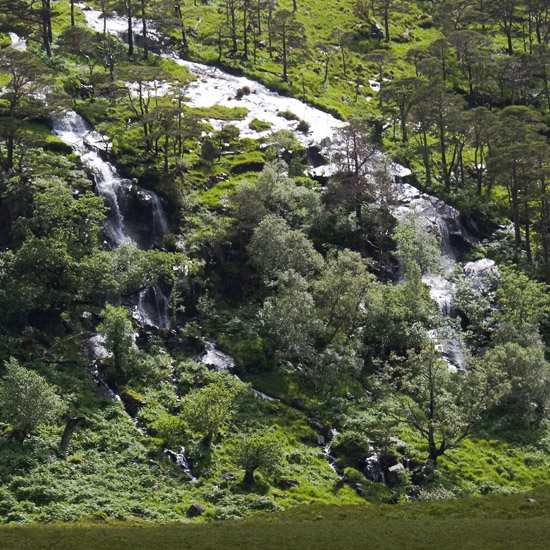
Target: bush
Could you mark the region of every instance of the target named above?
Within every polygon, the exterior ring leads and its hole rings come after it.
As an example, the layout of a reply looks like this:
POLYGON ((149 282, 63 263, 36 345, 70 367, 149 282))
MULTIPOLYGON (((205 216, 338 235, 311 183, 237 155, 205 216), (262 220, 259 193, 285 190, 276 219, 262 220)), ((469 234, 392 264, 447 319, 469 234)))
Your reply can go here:
POLYGON ((364 434, 354 431, 346 431, 336 436, 331 446, 331 452, 336 456, 340 466, 356 468, 359 467, 360 463, 369 453, 370 448, 368 439, 364 434))
POLYGON ((236 93, 236 98, 239 99, 246 95, 249 95, 251 92, 250 88, 247 86, 243 86, 243 87, 238 89, 236 93))
POLYGON ((36 426, 55 422, 63 412, 64 406, 63 401, 55 394, 55 388, 36 372, 29 370, 19 364, 15 359, 11 358, 6 365, 6 371, 0 393, 0 404, 1 418, 12 426, 15 431, 24 435, 32 431, 36 426))
POLYGON ((290 110, 287 110, 283 111, 279 111, 277 115, 289 121, 296 121, 300 120, 298 116, 291 111, 290 110))
POLYGON ((310 128, 310 124, 306 121, 305 120, 301 120, 297 126, 296 130, 305 133, 309 132, 310 128))
POLYGON ((254 118, 250 123, 249 125, 250 129, 255 130, 253 131, 260 132, 265 131, 270 129, 271 127, 270 123, 267 122, 256 118, 254 118))
POLYGON ((211 163, 218 158, 220 152, 218 147, 212 138, 207 137, 203 141, 201 147, 201 158, 205 160, 206 162, 211 163))

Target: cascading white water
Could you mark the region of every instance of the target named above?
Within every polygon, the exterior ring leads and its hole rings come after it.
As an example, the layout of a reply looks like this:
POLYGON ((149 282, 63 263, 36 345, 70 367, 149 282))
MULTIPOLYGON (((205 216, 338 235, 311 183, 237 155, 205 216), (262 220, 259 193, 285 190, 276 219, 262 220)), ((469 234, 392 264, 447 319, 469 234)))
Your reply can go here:
MULTIPOLYGON (((109 209, 105 227, 107 244, 115 249, 128 240, 143 249, 162 245, 162 238, 168 231, 168 225, 158 198, 154 193, 144 190, 122 178, 112 164, 102 158, 100 151, 107 141, 105 137, 94 132, 88 123, 74 111, 68 111, 64 116, 53 121, 53 132, 62 140, 73 148, 85 165, 93 174, 96 190, 104 199, 109 209), (144 208, 139 214, 146 212, 151 219, 147 220, 132 217, 136 199, 144 208)), ((139 320, 144 324, 162 328, 170 327, 170 321, 167 310, 170 296, 165 294, 159 285, 140 291, 136 307, 139 320)))
MULTIPOLYGON (((450 318, 452 313, 454 286, 451 280, 457 265, 457 253, 451 242, 451 231, 464 242, 473 244, 471 237, 466 233, 460 220, 460 212, 445 202, 421 192, 409 184, 403 183, 398 183, 394 185, 395 194, 398 204, 394 211, 395 217, 400 221, 406 219, 412 210, 428 229, 437 233, 440 239, 441 261, 441 272, 424 274, 422 281, 430 287, 430 296, 436 303, 440 312, 444 319, 450 318)), ((444 322, 440 328, 429 331, 429 335, 436 343, 439 350, 447 361, 451 370, 465 369, 465 361, 464 344, 456 328, 449 322, 444 322)))
POLYGON ((109 212, 105 228, 108 239, 112 246, 117 247, 128 237, 124 227, 124 221, 120 209, 116 190, 121 185, 121 179, 112 165, 102 159, 97 150, 98 136, 94 136, 92 129, 82 117, 73 111, 69 111, 62 117, 53 120, 53 131, 59 138, 72 147, 93 174, 97 192, 103 196, 109 209, 109 212))
POLYGON ((9 34, 11 43, 10 46, 14 49, 20 51, 26 51, 27 49, 27 44, 26 40, 18 36, 16 33, 10 32, 9 34))
MULTIPOLYGON (((296 115, 299 119, 307 121, 310 129, 306 132, 297 132, 296 137, 302 145, 321 145, 325 140, 333 138, 336 129, 344 126, 344 122, 295 98, 284 96, 249 78, 231 75, 218 68, 188 61, 173 55, 162 55, 181 65, 187 67, 192 75, 197 77, 188 87, 185 94, 189 99, 189 104, 195 107, 210 107, 216 105, 231 107, 244 107, 249 111, 244 119, 230 122, 239 128, 241 137, 248 137, 255 139, 275 131, 284 130, 295 130, 298 124, 298 120, 288 120, 278 114, 287 111, 296 115), (250 128, 250 122, 255 118, 268 122, 271 126, 269 130, 258 132, 250 128), (248 88, 250 93, 241 93, 248 88)), ((85 8, 81 4, 89 27, 99 32, 103 31, 103 19, 101 11, 85 8)), ((127 23, 125 18, 115 16, 107 18, 107 30, 114 34, 122 35, 127 29, 127 23)), ((167 93, 168 85, 156 83, 151 88, 152 93, 160 95, 167 93)), ((210 123, 218 131, 225 123, 211 118, 210 123)), ((135 32, 139 34, 139 27, 135 32)), ((152 23, 149 28, 153 29, 152 23)))

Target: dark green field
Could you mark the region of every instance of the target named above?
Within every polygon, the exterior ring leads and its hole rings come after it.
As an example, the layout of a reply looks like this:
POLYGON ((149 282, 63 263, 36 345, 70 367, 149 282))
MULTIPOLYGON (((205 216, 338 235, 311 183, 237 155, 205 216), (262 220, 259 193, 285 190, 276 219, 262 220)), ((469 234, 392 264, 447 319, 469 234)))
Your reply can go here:
POLYGON ((475 498, 426 504, 413 504, 396 507, 320 506, 303 507, 279 514, 258 516, 246 520, 204 523, 195 525, 177 524, 158 525, 141 523, 113 523, 95 524, 89 523, 4 526, 0 528, 0 550, 63 550, 182 549, 301 549, 317 548, 346 549, 460 549, 522 549, 549 548, 550 520, 550 488, 545 486, 528 493, 509 496, 475 498))

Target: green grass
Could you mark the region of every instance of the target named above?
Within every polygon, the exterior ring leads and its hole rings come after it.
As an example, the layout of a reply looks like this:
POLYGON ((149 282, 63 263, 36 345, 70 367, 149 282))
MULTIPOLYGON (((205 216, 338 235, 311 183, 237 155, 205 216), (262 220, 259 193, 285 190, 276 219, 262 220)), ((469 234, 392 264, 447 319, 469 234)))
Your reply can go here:
POLYGON ((548 548, 547 534, 550 527, 550 489, 546 485, 529 493, 503 497, 485 497, 427 504, 417 503, 397 507, 331 506, 314 505, 267 516, 263 515, 237 521, 217 522, 195 525, 169 524, 161 526, 134 522, 123 524, 118 522, 9 526, 0 527, 0 550, 66 550, 73 549, 86 550, 121 549, 149 550, 169 548, 175 550, 193 548, 198 550, 217 549, 243 549, 330 548, 351 550, 374 548, 382 550, 399 548, 428 550, 445 548, 460 549, 548 548))

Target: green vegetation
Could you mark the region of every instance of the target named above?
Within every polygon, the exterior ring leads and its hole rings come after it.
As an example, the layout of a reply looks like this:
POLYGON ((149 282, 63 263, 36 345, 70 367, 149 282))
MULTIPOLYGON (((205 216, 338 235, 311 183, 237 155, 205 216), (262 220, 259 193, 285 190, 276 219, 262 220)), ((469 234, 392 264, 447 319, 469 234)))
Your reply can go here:
POLYGON ((122 524, 108 521, 98 515, 85 524, 8 526, 0 528, 3 547, 38 550, 49 548, 53 545, 61 550, 73 547, 76 539, 84 550, 93 550, 107 547, 117 550, 130 544, 137 549, 155 549, 168 546, 178 548, 183 544, 206 549, 231 548, 275 549, 297 543, 308 549, 321 545, 342 546, 352 549, 365 548, 365 541, 379 549, 391 549, 398 545, 413 549, 436 549, 444 545, 459 549, 485 548, 490 549, 527 545, 531 548, 545 548, 548 525, 548 488, 544 487, 528 493, 513 496, 455 500, 451 502, 412 504, 395 507, 384 506, 373 508, 342 506, 311 506, 269 516, 258 517, 245 520, 203 525, 172 525, 154 526, 141 523, 122 524))
POLYGON ((466 547, 543 546, 548 488, 520 493, 547 482, 550 463, 550 311, 547 284, 550 280, 549 136, 550 22, 546 2, 357 0, 297 2, 210 0, 197 7, 174 1, 100 2, 107 18, 114 11, 127 21, 125 37, 86 28, 83 9, 71 2, 32 4, 26 0, 0 1, 0 28, 27 39, 26 51, 0 39, 0 523, 82 521, 71 526, 0 527, 0 547, 38 548, 86 536, 91 547, 117 547, 111 536, 140 549, 154 537, 171 547, 176 537, 201 547, 287 547, 290 540, 352 548, 372 537, 381 546, 406 546, 416 528, 419 547, 441 547, 459 538, 466 547), (327 162, 321 147, 308 147, 312 126, 298 108, 278 111, 281 131, 236 102, 257 97, 251 86, 240 86, 224 105, 198 106, 190 100, 194 76, 173 58, 180 55, 244 74, 348 121, 334 133, 333 176, 313 176, 307 162, 327 162), (410 181, 429 194, 396 203, 389 157, 411 169, 410 181), (79 142, 69 146, 55 122, 68 110, 76 111, 97 133, 78 127, 79 142), (452 275, 441 248, 461 261, 489 258, 496 262, 473 276, 460 262, 452 275), (239 523, 163 527, 163 535, 146 523, 239 519, 239 523))

